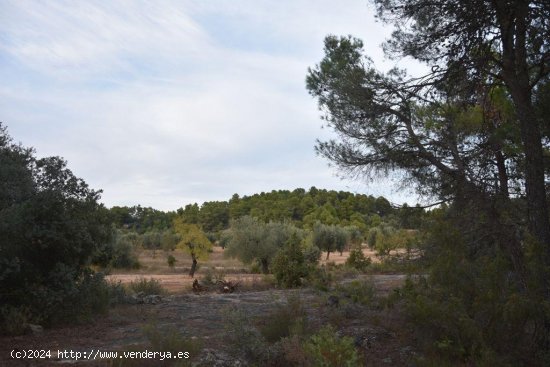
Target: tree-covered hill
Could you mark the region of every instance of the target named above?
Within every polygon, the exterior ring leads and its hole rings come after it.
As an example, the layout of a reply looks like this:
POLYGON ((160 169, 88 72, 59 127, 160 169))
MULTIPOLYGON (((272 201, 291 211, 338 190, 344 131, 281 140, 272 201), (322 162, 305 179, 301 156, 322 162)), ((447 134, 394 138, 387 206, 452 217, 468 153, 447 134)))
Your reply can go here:
POLYGON ((298 188, 294 190, 276 190, 242 197, 235 193, 228 201, 209 201, 199 204, 188 204, 174 212, 165 212, 140 206, 128 207, 114 207, 110 209, 113 223, 120 228, 133 229, 141 233, 154 230, 164 230, 170 228, 174 218, 179 215, 185 222, 198 225, 206 232, 216 232, 228 228, 231 220, 247 216, 254 217, 264 222, 275 221, 279 222, 288 221, 301 228, 311 229, 316 222, 332 225, 353 225, 364 230, 379 224, 381 220, 393 222, 399 227, 418 228, 424 211, 417 207, 410 208, 405 205, 402 210, 394 208, 386 198, 369 195, 322 189, 312 187, 308 190, 298 188))

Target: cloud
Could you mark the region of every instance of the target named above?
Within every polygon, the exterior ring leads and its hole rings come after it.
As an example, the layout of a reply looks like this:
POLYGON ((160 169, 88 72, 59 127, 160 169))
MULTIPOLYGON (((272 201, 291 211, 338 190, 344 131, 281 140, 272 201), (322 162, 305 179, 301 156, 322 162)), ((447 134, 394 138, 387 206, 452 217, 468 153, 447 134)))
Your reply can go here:
POLYGON ((322 58, 322 40, 327 33, 354 34, 368 39, 367 52, 386 68, 378 46, 390 31, 372 22, 372 11, 361 1, 330 2, 215 1, 206 2, 164 1, 69 2, 7 1, 0 3, 0 76, 5 82, 0 88, 0 118, 7 123, 13 136, 27 145, 35 146, 40 155, 60 155, 68 159, 70 168, 94 187, 104 189, 103 201, 108 205, 148 205, 163 209, 175 209, 189 202, 228 199, 232 193, 247 194, 275 189, 317 186, 325 188, 344 189, 363 186, 336 178, 326 162, 313 153, 314 138, 331 136, 330 131, 320 130, 321 124, 314 100, 307 95, 304 84, 307 67, 312 66, 322 58))

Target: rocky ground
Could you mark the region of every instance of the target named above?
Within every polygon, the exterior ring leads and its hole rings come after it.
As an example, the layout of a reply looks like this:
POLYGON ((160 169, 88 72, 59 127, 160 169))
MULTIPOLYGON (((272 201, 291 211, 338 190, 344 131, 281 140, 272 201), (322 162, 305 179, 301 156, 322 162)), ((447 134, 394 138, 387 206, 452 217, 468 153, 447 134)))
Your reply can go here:
MULTIPOLYGON (((206 366, 231 366, 246 365, 229 338, 228 320, 238 311, 254 324, 286 303, 289 297, 298 297, 307 314, 308 323, 313 329, 328 323, 337 325, 340 333, 354 338, 356 345, 363 353, 366 366, 409 366, 415 353, 410 344, 410 336, 404 328, 398 312, 352 302, 345 294, 320 292, 312 289, 295 289, 291 290, 240 291, 230 294, 210 292, 198 294, 185 294, 166 296, 141 303, 116 306, 108 315, 88 324, 48 330, 29 335, 0 339, 0 366, 58 366, 63 364, 90 366, 119 366, 114 360, 90 361, 77 361, 73 358, 58 358, 58 351, 70 351, 90 354, 96 351, 152 350, 150 331, 155 329, 161 337, 174 331, 183 339, 190 341, 191 345, 200 345, 191 356, 195 365, 206 366), (13 349, 22 350, 51 350, 52 358, 15 360, 9 356, 13 349), (336 303, 331 295, 339 299, 336 303)), ((374 275, 370 280, 379 295, 384 295, 403 282, 404 275, 374 275)), ((141 361, 132 365, 159 365, 159 361, 141 361)))

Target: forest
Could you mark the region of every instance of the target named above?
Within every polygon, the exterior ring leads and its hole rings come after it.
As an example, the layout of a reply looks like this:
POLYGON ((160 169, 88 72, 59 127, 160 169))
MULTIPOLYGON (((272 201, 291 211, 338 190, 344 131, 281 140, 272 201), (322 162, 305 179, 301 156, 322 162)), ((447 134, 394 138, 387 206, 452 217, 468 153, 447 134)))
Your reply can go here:
MULTIPOLYGON (((218 253, 237 262, 243 275, 259 274, 267 288, 276 291, 297 290, 309 303, 287 296, 285 306, 269 316, 262 314, 252 321, 234 309, 230 327, 238 357, 252 365, 369 366, 368 339, 338 331, 368 323, 370 329, 386 328, 405 341, 386 356, 375 355, 375 365, 524 366, 550 366, 550 219, 548 210, 550 173, 550 5, 547 1, 479 1, 373 0, 378 20, 396 28, 383 48, 388 58, 411 58, 428 66, 428 73, 415 78, 402 69, 380 71, 366 52, 363 40, 350 36, 327 35, 321 60, 307 70, 306 89, 318 105, 324 126, 335 133, 332 139, 316 141, 315 151, 337 169, 340 174, 360 179, 391 177, 400 187, 413 188, 427 205, 395 205, 383 197, 317 188, 293 188, 242 196, 237 192, 229 200, 182 204, 178 210, 166 212, 138 205, 106 207, 100 203, 101 193, 73 174, 61 157, 37 158, 34 149, 13 141, 5 124, 0 125, 0 334, 8 337, 29 333, 29 324, 49 328, 89 322, 127 303, 129 287, 108 281, 110 274, 147 274, 154 259, 168 271, 196 281, 192 288, 199 296, 219 283, 228 289, 253 294, 238 281, 225 279, 208 260, 218 253), (380 293, 375 283, 387 275, 402 277, 399 285, 380 293), (346 258, 340 264, 330 260, 338 255, 346 258), (307 318, 310 312, 326 319, 307 318)), ((390 336, 388 344, 400 342, 390 336)), ((161 338, 162 331, 149 340, 161 338)))

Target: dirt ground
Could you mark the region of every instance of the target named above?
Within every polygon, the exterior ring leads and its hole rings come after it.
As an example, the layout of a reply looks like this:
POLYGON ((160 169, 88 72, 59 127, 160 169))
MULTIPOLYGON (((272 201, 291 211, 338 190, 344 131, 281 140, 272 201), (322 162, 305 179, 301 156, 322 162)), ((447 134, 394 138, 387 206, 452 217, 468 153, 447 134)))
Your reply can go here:
MULTIPOLYGON (((159 330, 175 330, 184 337, 200 341, 202 346, 198 356, 190 356, 198 360, 202 351, 217 350, 230 355, 234 352, 233 347, 227 343, 227 331, 224 325, 232 312, 242 310, 252 320, 260 320, 271 313, 291 295, 299 296, 312 326, 319 327, 327 323, 336 324, 341 332, 355 339, 367 366, 409 366, 413 351, 409 345, 410 337, 403 328, 399 313, 365 307, 342 298, 339 308, 328 306, 327 300, 330 294, 307 288, 290 290, 270 289, 266 290, 263 275, 246 273, 246 267, 234 260, 224 258, 221 249, 216 249, 209 261, 203 264, 197 276, 200 280, 209 271, 223 273, 225 280, 237 281, 248 285, 231 294, 222 294, 213 290, 197 295, 190 292, 192 280, 185 272, 187 264, 186 254, 177 254, 179 267, 172 269, 162 263, 166 256, 162 254, 141 253, 140 260, 145 265, 141 270, 130 273, 117 273, 107 276, 110 281, 128 283, 141 277, 157 279, 170 293, 157 304, 128 304, 116 306, 105 316, 99 316, 92 322, 82 325, 70 326, 45 330, 39 334, 0 338, 0 366, 57 366, 67 364, 81 366, 116 366, 116 360, 77 360, 58 355, 58 351, 70 351, 84 353, 133 350, 138 351, 151 350, 151 343, 143 331, 152 325, 159 330), (45 350, 51 352, 51 358, 41 359, 13 359, 10 355, 12 351, 45 350)), ((405 275, 358 275, 357 280, 368 280, 374 287, 377 294, 384 296, 403 283, 405 275)), ((329 261, 344 262, 347 254, 331 254, 329 261)), ((159 360, 140 360, 136 365, 159 365, 159 360)))

